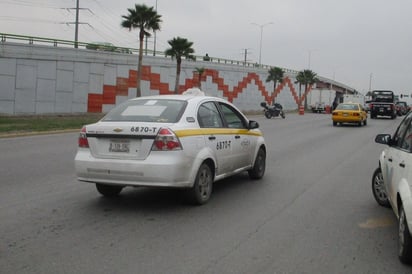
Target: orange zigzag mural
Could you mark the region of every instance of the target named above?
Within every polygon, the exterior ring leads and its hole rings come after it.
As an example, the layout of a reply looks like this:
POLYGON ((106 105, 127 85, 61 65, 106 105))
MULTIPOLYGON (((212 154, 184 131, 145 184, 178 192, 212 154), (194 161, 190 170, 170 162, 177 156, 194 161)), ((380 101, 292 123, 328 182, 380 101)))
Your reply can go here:
MULTIPOLYGON (((205 69, 200 78, 200 81, 206 81, 206 77, 211 77, 213 83, 217 84, 217 89, 223 92, 223 96, 229 101, 232 102, 241 93, 246 89, 247 85, 254 81, 258 88, 258 89, 267 102, 272 102, 286 85, 288 86, 297 105, 304 99, 305 94, 301 95, 300 101, 298 96, 291 80, 287 77, 280 83, 272 94, 266 90, 265 86, 256 73, 249 73, 230 91, 228 85, 224 84, 224 79, 219 76, 219 72, 217 70, 205 69)), ((102 111, 103 104, 116 104, 116 96, 128 96, 128 92, 129 88, 136 88, 137 84, 137 70, 129 70, 129 78, 117 77, 116 81, 116 85, 103 85, 103 94, 88 94, 88 112, 94 112, 101 113, 102 111)), ((174 91, 169 90, 169 84, 160 82, 160 74, 151 72, 151 66, 142 66, 142 81, 150 81, 150 90, 158 90, 160 95, 170 94, 174 94, 174 91)), ((192 78, 187 78, 184 85, 179 85, 179 93, 181 93, 189 88, 199 86, 199 76, 197 72, 194 72, 192 78)), ((307 90, 306 94, 310 92, 311 86, 307 90)))

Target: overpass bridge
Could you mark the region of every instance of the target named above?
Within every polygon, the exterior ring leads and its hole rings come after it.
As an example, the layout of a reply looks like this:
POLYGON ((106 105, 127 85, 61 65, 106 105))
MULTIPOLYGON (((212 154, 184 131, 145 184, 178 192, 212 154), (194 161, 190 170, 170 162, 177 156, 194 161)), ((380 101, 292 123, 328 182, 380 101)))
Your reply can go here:
MULTIPOLYGON (((72 41, 0 33, 0 114, 12 115, 21 114, 107 112, 117 104, 136 96, 137 62, 137 49, 122 48, 111 45, 104 45, 100 48, 93 44, 77 42, 77 49, 72 41)), ((305 97, 296 81, 296 75, 300 72, 284 68, 285 79, 273 91, 273 84, 265 81, 271 66, 213 57, 204 60, 203 56, 197 56, 195 61, 183 60, 179 85, 179 93, 194 86, 200 86, 208 95, 226 98, 244 111, 261 111, 260 102, 264 101, 271 102, 274 98, 288 110, 296 110, 305 97), (200 76, 195 69, 203 67, 204 73, 200 76)), ((143 96, 174 93, 176 62, 169 57, 165 57, 163 52, 154 52, 150 50, 144 50, 141 87, 143 96)), ((308 93, 314 88, 335 90, 337 96, 356 92, 353 88, 327 78, 317 75, 318 82, 309 88, 308 93)))

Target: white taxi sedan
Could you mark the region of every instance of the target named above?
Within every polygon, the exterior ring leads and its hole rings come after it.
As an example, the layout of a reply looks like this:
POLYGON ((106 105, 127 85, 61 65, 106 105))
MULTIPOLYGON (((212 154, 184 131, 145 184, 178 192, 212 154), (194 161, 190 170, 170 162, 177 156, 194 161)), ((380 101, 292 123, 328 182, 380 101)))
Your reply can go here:
POLYGON ((204 204, 209 200, 214 182, 235 174, 246 171, 251 179, 260 179, 265 175, 266 147, 262 132, 258 128, 258 123, 249 119, 231 103, 221 98, 199 95, 200 91, 192 89, 183 95, 161 95, 131 99, 119 105, 113 109, 97 123, 83 126, 78 141, 78 149, 75 159, 75 168, 78 180, 96 184, 97 191, 105 196, 117 196, 125 186, 171 187, 188 189, 190 200, 196 204, 204 204))
POLYGON ((379 161, 379 166, 375 171, 372 178, 372 190, 375 198, 379 205, 391 207, 399 222, 398 233, 399 248, 398 253, 401 262, 411 264, 412 262, 412 164, 412 113, 409 113, 402 121, 393 135, 385 134, 381 134, 377 135, 375 141, 378 143, 388 145, 382 152, 379 161))

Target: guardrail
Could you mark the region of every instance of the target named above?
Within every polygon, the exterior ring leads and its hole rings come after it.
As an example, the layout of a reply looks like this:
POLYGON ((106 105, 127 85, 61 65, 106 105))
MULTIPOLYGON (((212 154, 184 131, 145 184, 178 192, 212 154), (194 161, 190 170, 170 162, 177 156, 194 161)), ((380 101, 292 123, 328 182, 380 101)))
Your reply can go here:
MULTIPOLYGON (((93 43, 78 42, 67 40, 29 36, 1 33, 0 34, 0 43, 7 43, 7 41, 24 41, 31 44, 51 45, 55 47, 72 47, 87 50, 107 51, 124 54, 138 54, 139 49, 133 48, 118 47, 110 43, 93 43)), ((194 61, 210 62, 220 64, 224 64, 261 69, 265 69, 269 70, 273 66, 241 61, 208 56, 201 56, 195 55, 194 61)), ((338 86, 350 91, 354 91, 354 89, 348 86, 338 82, 318 75, 319 80, 338 86)), ((144 55, 160 56, 166 58, 172 58, 165 55, 163 51, 155 51, 145 48, 143 51, 144 55)), ((284 72, 298 74, 300 71, 284 68, 282 68, 284 72)))
MULTIPOLYGON (((27 42, 29 44, 51 45, 55 47, 71 47, 89 50, 109 51, 114 52, 126 54, 138 54, 139 49, 135 48, 131 48, 119 47, 114 45, 110 43, 95 43, 75 42, 75 41, 41 37, 20 35, 12 34, 0 33, 1 43, 6 43, 9 41, 27 42)), ((200 60, 205 62, 209 62, 221 64, 236 65, 238 66, 249 67, 264 69, 269 69, 273 66, 254 63, 236 60, 227 59, 223 58, 207 56, 208 57, 195 55, 195 61, 200 60)), ((161 51, 155 51, 145 48, 143 51, 145 55, 151 55, 155 56, 168 57, 161 51)), ((294 73, 298 73, 298 71, 293 70, 285 68, 281 68, 286 72, 294 73)))

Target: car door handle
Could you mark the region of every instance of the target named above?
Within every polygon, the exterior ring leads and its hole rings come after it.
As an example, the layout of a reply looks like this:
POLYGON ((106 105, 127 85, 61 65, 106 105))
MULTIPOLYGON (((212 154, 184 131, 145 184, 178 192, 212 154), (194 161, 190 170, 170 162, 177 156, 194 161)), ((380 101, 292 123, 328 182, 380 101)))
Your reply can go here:
POLYGON ((403 168, 405 168, 405 164, 406 163, 402 162, 398 164, 400 165, 399 166, 403 168))
POLYGON ((388 158, 388 161, 391 162, 392 162, 392 158, 388 158))
POLYGON ((235 139, 240 139, 240 137, 241 136, 237 135, 236 134, 235 139))
POLYGON ((214 136, 209 136, 208 139, 211 140, 215 140, 217 138, 214 136))

